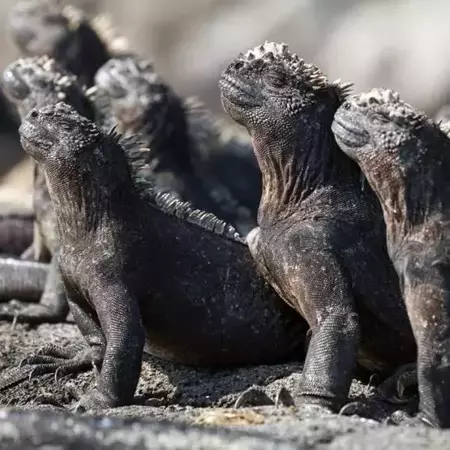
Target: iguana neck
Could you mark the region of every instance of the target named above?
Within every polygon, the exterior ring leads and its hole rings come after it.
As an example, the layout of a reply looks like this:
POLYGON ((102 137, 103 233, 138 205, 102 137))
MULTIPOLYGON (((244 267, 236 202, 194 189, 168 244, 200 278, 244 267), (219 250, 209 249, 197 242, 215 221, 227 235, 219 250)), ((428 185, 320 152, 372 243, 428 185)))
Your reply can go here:
POLYGON ((88 154, 86 158, 74 167, 46 167, 45 174, 47 185, 57 221, 58 232, 61 244, 75 244, 90 237, 99 238, 105 238, 109 235, 121 231, 124 216, 131 223, 133 215, 138 209, 139 195, 129 172, 126 161, 120 161, 122 155, 116 155, 112 158, 106 157, 100 161, 92 161, 88 154))
POLYGON ((450 164, 438 164, 434 161, 420 161, 409 167, 403 166, 400 161, 392 162, 393 155, 388 156, 380 151, 381 158, 365 158, 360 163, 369 183, 375 192, 381 204, 390 242, 395 247, 401 244, 406 236, 411 233, 427 233, 437 231, 429 229, 430 223, 443 221, 450 210, 450 189, 446 188, 446 184, 439 181, 447 178, 450 171, 450 164))
POLYGON ((331 132, 331 124, 334 112, 324 111, 322 119, 317 117, 310 121, 299 119, 298 123, 288 129, 282 127, 278 130, 269 130, 262 135, 251 133, 253 146, 262 174, 262 195, 258 215, 259 226, 268 226, 291 215, 314 193, 326 186, 360 179, 360 172, 356 164, 343 154, 338 147, 331 132))
POLYGON ((173 96, 166 111, 158 113, 153 111, 149 112, 150 116, 148 120, 144 119, 141 123, 135 125, 127 129, 127 134, 135 134, 143 136, 145 143, 151 150, 150 155, 154 171, 170 171, 178 169, 184 171, 192 169, 190 157, 188 149, 189 145, 188 127, 185 116, 185 112, 179 98, 173 96))
POLYGON ((99 68, 109 60, 110 56, 108 50, 92 28, 85 20, 78 25, 76 29, 71 31, 55 50, 54 58, 58 61, 70 72, 75 74, 78 78, 79 85, 92 86, 94 81, 94 77, 99 68), (89 55, 87 59, 85 55, 89 55))

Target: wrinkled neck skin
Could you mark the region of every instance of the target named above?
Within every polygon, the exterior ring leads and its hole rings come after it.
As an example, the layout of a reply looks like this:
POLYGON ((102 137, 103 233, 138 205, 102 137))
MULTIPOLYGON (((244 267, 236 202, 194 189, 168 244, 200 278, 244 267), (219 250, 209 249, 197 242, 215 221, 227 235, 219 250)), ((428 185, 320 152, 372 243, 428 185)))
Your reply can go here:
POLYGON ((342 154, 336 143, 331 130, 331 125, 335 110, 324 110, 315 112, 315 116, 305 114, 289 127, 276 129, 267 127, 266 130, 250 132, 254 149, 262 174, 262 195, 258 215, 259 226, 263 228, 288 217, 299 209, 308 199, 312 194, 324 187, 360 179, 360 173, 355 163, 342 154))
POLYGON ((112 158, 91 158, 88 151, 80 157, 76 164, 46 164, 44 168, 46 181, 55 212, 61 245, 75 245, 90 238, 97 240, 114 236, 116 232, 120 232, 123 223, 132 221, 133 211, 137 211, 137 203, 139 196, 135 188, 125 161, 118 161, 123 159, 117 155, 112 158))
MULTIPOLYGON (((436 241, 436 236, 440 233, 441 225, 450 211, 450 189, 445 181, 450 173, 450 163, 440 164, 433 158, 429 161, 414 162, 413 165, 407 166, 399 161, 395 161, 396 156, 385 152, 380 152, 380 158, 365 158, 359 161, 360 166, 366 176, 369 183, 380 200, 387 229, 389 252, 394 251, 400 247, 405 240, 436 241)), ((414 142, 409 145, 418 145, 414 142)))

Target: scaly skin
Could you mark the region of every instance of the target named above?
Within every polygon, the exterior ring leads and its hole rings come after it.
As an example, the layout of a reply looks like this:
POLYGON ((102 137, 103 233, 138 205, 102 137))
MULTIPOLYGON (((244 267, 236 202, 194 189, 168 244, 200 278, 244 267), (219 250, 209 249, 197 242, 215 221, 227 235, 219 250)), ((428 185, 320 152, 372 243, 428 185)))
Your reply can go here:
MULTIPOLYGON (((34 164, 34 181, 33 204, 36 219, 33 248, 26 252, 26 259, 32 259, 43 262, 51 261, 51 267, 48 277, 48 281, 39 304, 27 306, 21 310, 4 305, 0 311, 0 318, 5 319, 36 323, 45 322, 57 322, 65 319, 68 312, 68 306, 64 295, 62 283, 58 271, 57 255, 58 251, 58 239, 53 208, 48 192, 43 172, 38 164, 34 164)), ((5 70, 2 77, 2 89, 6 96, 17 108, 19 115, 23 119, 31 109, 50 104, 54 104, 62 100, 71 104, 81 113, 89 117, 93 117, 93 110, 83 91, 77 82, 76 77, 68 73, 52 59, 45 56, 20 59, 8 66, 5 70)), ((24 264, 23 269, 23 281, 31 277, 28 266, 24 264)), ((24 299, 25 295, 20 295, 20 299, 24 299)))
POLYGON ((95 72, 111 57, 110 50, 90 21, 85 17, 83 12, 73 7, 65 7, 57 0, 25 0, 17 3, 10 11, 8 23, 9 32, 15 44, 24 56, 42 56, 46 55, 55 59, 64 68, 77 76, 81 85, 92 86, 95 72))
POLYGON ((347 155, 357 162, 381 203, 387 230, 387 245, 391 259, 398 273, 405 302, 418 348, 417 363, 420 400, 419 418, 437 427, 450 427, 450 358, 450 320, 449 312, 450 298, 450 184, 448 178, 450 171, 450 140, 437 123, 401 100, 397 93, 383 89, 375 89, 370 92, 349 98, 340 108, 336 114, 332 129, 341 148, 347 155))
POLYGON ((185 100, 175 93, 169 84, 155 71, 152 63, 137 56, 129 56, 109 60, 98 72, 95 78, 96 88, 92 96, 99 112, 97 120, 107 132, 113 125, 118 124, 118 130, 127 135, 140 134, 151 151, 150 171, 155 184, 159 190, 176 194, 180 200, 191 202, 195 207, 212 212, 222 219, 235 225, 241 233, 246 234, 256 225, 256 216, 260 193, 261 175, 250 145, 223 131, 210 112, 199 101, 192 98, 185 100))
POLYGON ((139 376, 143 349, 168 360, 192 365, 219 366, 276 362, 293 356, 302 357, 306 325, 294 311, 282 302, 257 271, 247 247, 233 228, 210 214, 195 210, 168 194, 157 193, 136 175, 137 166, 131 164, 114 134, 105 135, 92 123, 66 104, 62 104, 31 111, 19 129, 23 147, 43 167, 54 207, 60 236, 60 265, 71 313, 90 347, 80 352, 50 346, 27 362, 36 365, 35 374, 57 370, 61 374, 89 369, 93 364, 102 365, 97 386, 80 401, 84 408, 117 406, 131 402, 139 376))
POLYGON ((398 279, 385 249, 385 229, 381 210, 374 193, 363 183, 359 167, 338 148, 331 131, 333 116, 350 87, 339 82, 330 83, 319 69, 290 53, 286 44, 267 43, 235 59, 221 75, 220 86, 223 106, 230 116, 249 131, 263 178, 263 190, 258 215, 258 227, 247 236, 250 249, 260 271, 284 300, 306 319, 312 331, 297 404, 318 404, 322 407, 338 410, 347 399, 353 371, 357 360, 368 369, 388 373, 401 364, 413 361, 415 356, 415 343, 400 292, 398 279))

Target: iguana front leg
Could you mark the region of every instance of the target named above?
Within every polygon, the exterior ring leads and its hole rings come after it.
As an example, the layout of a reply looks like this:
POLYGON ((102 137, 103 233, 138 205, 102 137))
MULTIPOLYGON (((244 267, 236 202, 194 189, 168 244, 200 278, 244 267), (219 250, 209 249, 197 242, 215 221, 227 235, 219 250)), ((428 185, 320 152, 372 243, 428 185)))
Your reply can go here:
POLYGON ((289 277, 292 292, 297 296, 293 306, 304 316, 312 331, 303 371, 302 380, 298 390, 298 402, 304 404, 318 404, 336 411, 340 409, 347 398, 356 364, 360 336, 359 321, 349 281, 343 269, 333 255, 323 254, 316 254, 312 252, 308 255, 300 253, 296 263, 289 270, 289 277))
POLYGON ((107 340, 106 349, 102 367, 96 388, 80 401, 80 405, 87 408, 98 407, 113 407, 123 405, 131 402, 133 398, 140 374, 143 350, 145 342, 145 333, 142 323, 140 310, 138 302, 130 293, 126 286, 109 279, 102 280, 100 275, 90 292, 91 301, 95 304, 100 323, 107 340))
POLYGON ((404 295, 406 305, 417 345, 417 378, 420 397, 419 408, 419 419, 437 427, 450 428, 450 293, 447 282, 450 278, 450 265, 437 258, 429 260, 424 258, 418 261, 414 260, 407 268, 405 272, 404 295))
MULTIPOLYGON (((38 354, 28 358, 25 362, 36 366, 33 371, 33 375, 57 371, 61 374, 74 373, 86 370, 93 364, 102 366, 97 382, 97 385, 81 398, 79 404, 83 409, 116 407, 131 402, 139 379, 145 338, 145 332, 141 322, 141 317, 138 302, 131 297, 126 288, 111 281, 102 282, 97 279, 89 294, 91 301, 95 304, 98 318, 94 318, 92 311, 85 309, 86 301, 76 293, 72 293, 69 301, 70 309, 77 325, 90 346, 90 351, 83 350, 75 352, 71 349, 63 349, 54 346, 50 346, 43 349, 38 354)), ((70 287, 66 291, 69 296, 70 287)))

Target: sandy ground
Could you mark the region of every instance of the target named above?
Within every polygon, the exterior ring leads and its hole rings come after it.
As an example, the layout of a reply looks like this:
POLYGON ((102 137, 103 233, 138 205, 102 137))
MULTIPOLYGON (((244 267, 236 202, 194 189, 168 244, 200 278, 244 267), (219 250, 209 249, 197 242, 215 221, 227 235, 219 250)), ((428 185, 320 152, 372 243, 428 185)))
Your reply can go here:
MULTIPOLYGON (((265 407, 262 417, 256 410, 233 409, 236 399, 249 387, 257 385, 274 401, 280 388, 284 387, 295 397, 296 387, 301 375, 301 363, 251 367, 229 370, 214 371, 176 365, 145 355, 140 380, 135 397, 135 405, 103 411, 106 416, 169 418, 173 420, 191 423, 215 423, 224 424, 238 422, 247 425, 252 422, 256 425, 270 421, 276 422, 301 417, 295 407, 275 406, 265 407)), ((65 376, 56 383, 52 374, 24 380, 5 388, 5 381, 14 379, 20 371, 17 367, 20 361, 43 345, 52 342, 61 346, 83 341, 75 324, 45 324, 35 327, 19 324, 13 329, 10 323, 0 322, 0 406, 18 407, 25 409, 38 409, 47 406, 58 409, 73 410, 81 393, 86 392, 95 381, 94 370, 75 376, 65 376)), ((360 401, 356 411, 364 417, 384 422, 397 407, 382 400, 374 388, 365 381, 354 380, 351 390, 350 401, 360 401)), ((408 409, 414 412, 415 400, 413 395, 408 409)), ((21 369, 26 372, 28 367, 21 369)))

